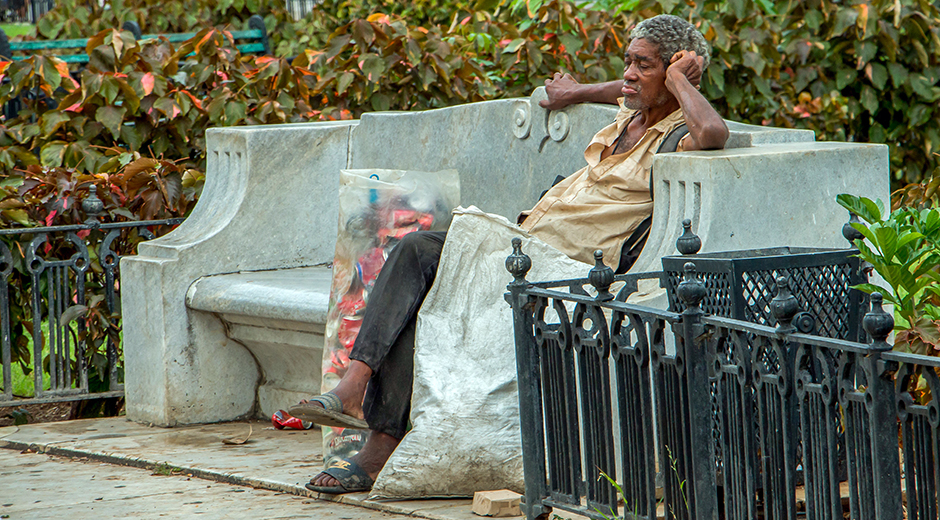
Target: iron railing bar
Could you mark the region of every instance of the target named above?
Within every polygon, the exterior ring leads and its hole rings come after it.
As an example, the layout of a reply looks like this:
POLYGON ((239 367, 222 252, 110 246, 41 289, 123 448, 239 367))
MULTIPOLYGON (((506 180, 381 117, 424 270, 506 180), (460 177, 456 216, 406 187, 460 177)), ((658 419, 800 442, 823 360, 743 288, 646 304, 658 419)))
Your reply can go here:
POLYGON ((940 368, 940 358, 911 353, 896 351, 889 351, 881 353, 881 359, 888 361, 894 361, 900 363, 907 363, 924 367, 940 368))
POLYGON ((578 303, 589 305, 596 305, 607 309, 619 311, 626 313, 633 313, 664 320, 672 323, 680 320, 681 314, 669 311, 612 300, 607 302, 599 302, 590 296, 575 295, 563 292, 533 287, 529 287, 523 293, 532 296, 555 299, 567 302, 578 303))
POLYGON ((90 398, 98 399, 99 398, 105 398, 124 397, 124 390, 119 391, 109 391, 90 394, 83 392, 75 392, 63 393, 45 392, 49 397, 36 398, 16 399, 12 401, 0 401, 0 406, 23 406, 36 404, 40 404, 86 400, 90 398))
MULTIPOLYGON (((590 285, 590 281, 585 278, 568 279, 536 282, 527 282, 530 288, 540 288, 545 289, 549 288, 562 287, 568 288, 572 285, 590 285)), ((649 272, 632 273, 617 275, 614 278, 614 285, 618 282, 624 282, 632 280, 651 279, 659 279, 662 275, 662 271, 653 271, 649 272)))
POLYGON ((54 226, 47 226, 28 228, 22 228, 4 229, 0 230, 0 236, 24 234, 35 234, 57 232, 69 232, 100 229, 103 230, 121 228, 128 228, 147 227, 155 225, 175 225, 183 222, 185 218, 178 217, 169 219, 104 223, 77 224, 54 226))
MULTIPOLYGON (((774 327, 718 316, 705 316, 701 317, 703 323, 722 329, 732 330, 764 336, 785 338, 788 342, 829 349, 836 351, 844 351, 863 354, 871 352, 867 345, 851 341, 799 333, 785 334, 779 334, 774 327)), ((932 358, 936 364, 940 367, 940 359, 932 358)))

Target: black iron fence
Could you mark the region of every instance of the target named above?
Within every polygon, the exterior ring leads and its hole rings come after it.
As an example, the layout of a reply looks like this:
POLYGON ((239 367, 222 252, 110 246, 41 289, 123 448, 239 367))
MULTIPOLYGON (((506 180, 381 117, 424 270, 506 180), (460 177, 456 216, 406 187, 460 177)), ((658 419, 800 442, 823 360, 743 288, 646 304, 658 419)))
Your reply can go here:
POLYGON ((322 3, 322 0, 286 0, 286 8, 294 20, 300 20, 322 3))
POLYGON ((684 310, 673 312, 625 303, 640 278, 660 278, 661 273, 616 276, 599 261, 587 279, 531 284, 524 279, 531 264, 516 240, 506 266, 515 278, 506 297, 513 307, 526 489, 524 510, 529 519, 542 518, 555 508, 595 518, 682 519, 914 519, 937 518, 940 465, 940 408, 937 358, 892 352, 886 340, 893 327, 893 318, 882 310, 880 295, 872 295, 872 310, 864 315, 862 326, 872 341, 865 343, 800 333, 792 323, 800 310, 786 277, 774 276, 778 289, 770 304, 776 326, 706 315, 701 306, 708 293, 692 262, 685 265, 682 282, 674 288, 684 310), (611 283, 626 284, 615 296, 610 291, 611 283), (620 492, 602 474, 621 484, 620 492))
POLYGON ((2 387, 0 406, 9 406, 123 396, 123 370, 120 355, 119 261, 122 251, 132 251, 137 242, 154 238, 153 229, 179 224, 183 218, 161 220, 102 223, 98 218, 104 208, 94 185, 80 205, 88 218, 82 224, 0 230, 0 352, 2 360, 2 387), (13 371, 14 362, 27 369, 32 379, 33 395, 15 394, 13 371))
POLYGON ((0 20, 8 22, 30 23, 34 24, 47 12, 51 10, 55 7, 55 0, 0 0, 0 20))

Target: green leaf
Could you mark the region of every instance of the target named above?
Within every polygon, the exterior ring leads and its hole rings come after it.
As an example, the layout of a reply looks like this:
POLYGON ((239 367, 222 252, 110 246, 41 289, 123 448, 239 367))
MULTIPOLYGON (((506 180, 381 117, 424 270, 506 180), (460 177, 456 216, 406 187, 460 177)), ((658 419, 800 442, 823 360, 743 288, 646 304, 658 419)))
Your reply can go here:
POLYGON ((720 92, 724 91, 725 84, 724 75, 724 71, 719 65, 715 64, 711 64, 707 69, 708 73, 708 77, 712 83, 720 92))
POLYGON ((79 318, 84 316, 88 309, 88 307, 84 305, 72 305, 65 310, 59 317, 59 325, 65 325, 79 318))
POLYGON ((343 94, 355 78, 354 73, 348 71, 341 74, 337 82, 336 93, 339 94, 343 94))
POLYGON ((181 109, 174 99, 166 97, 162 97, 153 103, 153 108, 164 114, 169 119, 174 119, 181 114, 182 110, 181 109))
POLYGON ((856 69, 846 68, 841 68, 836 73, 836 85, 838 90, 842 90, 856 80, 858 75, 856 69))
POLYGON ((837 202, 843 207, 869 223, 875 223, 881 221, 881 212, 877 204, 869 199, 864 197, 859 197, 848 194, 841 194, 836 197, 837 202))
POLYGON ((817 31, 823 22, 824 18, 822 14, 817 10, 813 9, 807 10, 804 14, 804 19, 807 27, 814 31, 817 31))
POLYGON ((65 141, 52 141, 43 146, 40 151, 40 161, 43 166, 52 167, 58 167, 62 165, 67 144, 65 141))
POLYGON ((927 101, 935 101, 935 96, 932 89, 933 83, 922 74, 913 74, 909 79, 911 87, 917 95, 927 101))
POLYGON ((906 68, 902 65, 895 62, 890 62, 887 66, 894 88, 900 88, 907 82, 909 74, 906 68))
POLYGON ((375 111, 387 111, 390 107, 391 101, 388 95, 381 93, 377 93, 372 95, 370 101, 372 106, 375 111))
POLYGON ((878 63, 871 63, 871 80, 873 85, 879 90, 883 90, 886 85, 888 77, 888 71, 886 67, 878 63))
POLYGON ((103 77, 100 89, 98 92, 104 99, 106 104, 113 104, 116 98, 120 88, 116 80, 112 77, 103 77))
POLYGON ((127 144, 132 151, 139 151, 143 142, 143 137, 141 133, 135 125, 122 125, 120 131, 121 140, 127 144))
POLYGON ((68 114, 58 111, 47 111, 42 116, 40 120, 40 124, 43 136, 48 138, 65 123, 71 119, 68 114))
POLYGON ((237 124, 245 119, 247 111, 247 104, 243 101, 233 101, 225 104, 225 124, 228 126, 232 126, 237 124))
POLYGON ((574 34, 569 33, 565 33, 559 36, 559 39, 564 46, 566 52, 570 55, 575 55, 582 47, 584 43, 581 38, 574 34))
POLYGON ((108 106, 98 107, 94 119, 103 124, 111 133, 114 139, 117 140, 120 138, 120 129, 123 123, 124 115, 127 110, 123 107, 108 106))
POLYGON ((362 51, 368 50, 375 39, 375 33, 370 22, 360 19, 353 22, 353 29, 352 29, 354 38, 362 51))
POLYGON ((890 227, 877 226, 872 226, 876 241, 874 244, 878 249, 882 251, 884 257, 889 261, 893 259, 897 251, 898 235, 897 231, 890 227))
POLYGON ((8 210, 4 210, 0 211, 0 214, 7 218, 24 226, 31 226, 33 225, 28 216, 28 214, 25 210, 21 209, 12 209, 8 210))
POLYGON ((850 7, 844 7, 839 9, 838 13, 836 15, 836 19, 835 26, 832 33, 832 36, 839 36, 843 34, 845 30, 854 25, 858 17, 858 12, 854 9, 850 7))
POLYGON ((766 64, 765 60, 759 53, 755 52, 746 52, 743 57, 743 64, 747 67, 752 69, 759 75, 761 75, 763 71, 766 64))
POLYGON ((862 89, 860 100, 865 109, 872 115, 875 115, 879 106, 879 101, 874 89, 866 85, 862 89))
POLYGON ((518 38, 513 40, 503 49, 502 53, 514 53, 524 44, 526 40, 522 38, 518 38))
POLYGON ((870 294, 877 292, 881 293, 887 300, 891 301, 891 303, 896 303, 893 301, 892 291, 870 283, 864 283, 862 284, 855 285, 851 288, 870 294))
POLYGON ((358 63, 360 69, 369 81, 373 82, 377 82, 386 69, 385 61, 380 56, 369 53, 365 53, 360 56, 358 63))

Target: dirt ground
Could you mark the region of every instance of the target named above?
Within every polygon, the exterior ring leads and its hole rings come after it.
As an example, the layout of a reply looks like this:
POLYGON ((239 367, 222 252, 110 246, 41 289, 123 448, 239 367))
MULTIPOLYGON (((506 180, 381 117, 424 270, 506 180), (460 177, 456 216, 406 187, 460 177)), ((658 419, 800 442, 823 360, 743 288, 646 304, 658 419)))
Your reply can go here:
POLYGON ((29 416, 28 423, 53 422, 68 420, 72 413, 72 403, 68 402, 54 403, 36 404, 19 407, 0 407, 0 427, 15 425, 12 415, 16 410, 25 409, 29 416))

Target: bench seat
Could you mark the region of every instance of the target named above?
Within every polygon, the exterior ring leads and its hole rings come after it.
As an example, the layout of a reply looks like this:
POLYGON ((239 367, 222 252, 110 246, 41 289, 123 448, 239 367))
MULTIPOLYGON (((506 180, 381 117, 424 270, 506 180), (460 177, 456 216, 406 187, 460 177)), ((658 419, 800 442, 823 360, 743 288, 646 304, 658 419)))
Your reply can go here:
POLYGON ((203 277, 191 285, 186 297, 186 304, 190 309, 211 313, 219 318, 225 326, 226 336, 251 350, 261 369, 262 380, 258 382, 258 405, 265 413, 309 397, 319 389, 322 352, 329 299, 332 269, 320 266, 253 272, 244 272, 203 277))

